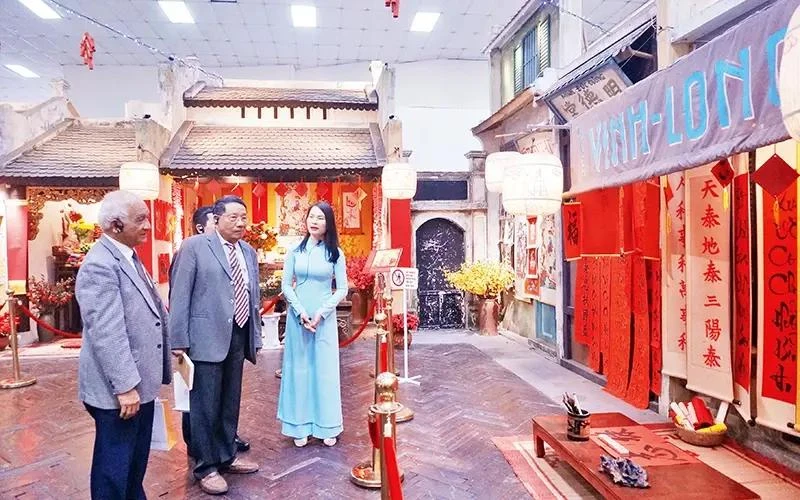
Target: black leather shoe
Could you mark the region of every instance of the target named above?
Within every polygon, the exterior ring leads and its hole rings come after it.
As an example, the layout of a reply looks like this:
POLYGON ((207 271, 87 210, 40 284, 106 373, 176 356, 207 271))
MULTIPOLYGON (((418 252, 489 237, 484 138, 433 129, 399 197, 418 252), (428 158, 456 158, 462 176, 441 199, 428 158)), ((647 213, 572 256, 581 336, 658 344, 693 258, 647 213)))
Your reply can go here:
POLYGON ((250 443, 241 439, 237 434, 235 437, 235 444, 237 448, 237 451, 241 452, 245 452, 250 450, 250 443))

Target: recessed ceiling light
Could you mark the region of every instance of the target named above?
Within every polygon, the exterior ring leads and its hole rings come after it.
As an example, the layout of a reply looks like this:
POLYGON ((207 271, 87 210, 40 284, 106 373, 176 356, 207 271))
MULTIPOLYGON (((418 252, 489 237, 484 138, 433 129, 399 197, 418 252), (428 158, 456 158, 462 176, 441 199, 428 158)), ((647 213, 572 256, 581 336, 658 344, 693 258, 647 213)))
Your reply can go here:
POLYGON ((413 20, 409 31, 418 32, 431 32, 434 28, 441 14, 437 12, 417 12, 413 20))
POLYGON ((179 23, 190 24, 195 22, 190 11, 189 10, 184 1, 170 0, 159 0, 159 5, 172 23, 179 23))
POLYGON ((316 11, 316 7, 304 5, 291 5, 291 14, 294 27, 317 27, 316 11))
POLYGON ((39 75, 35 73, 29 69, 23 66, 15 64, 6 64, 5 67, 23 77, 28 78, 39 78, 39 75))
POLYGON ((22 4, 42 19, 60 19, 61 17, 58 13, 42 0, 19 0, 22 4))

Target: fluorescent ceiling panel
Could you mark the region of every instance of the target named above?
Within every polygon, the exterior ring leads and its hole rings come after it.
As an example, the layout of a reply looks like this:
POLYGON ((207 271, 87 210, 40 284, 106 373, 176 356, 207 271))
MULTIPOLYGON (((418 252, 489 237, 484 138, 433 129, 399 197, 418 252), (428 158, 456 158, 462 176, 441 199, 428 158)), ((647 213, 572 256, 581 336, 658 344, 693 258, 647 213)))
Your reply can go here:
POLYGON ((39 17, 43 19, 60 19, 61 17, 58 13, 42 0, 19 0, 21 3, 39 17))
POLYGON ((15 64, 6 64, 5 67, 23 77, 28 78, 39 78, 39 75, 35 73, 29 69, 23 66, 15 64))
POLYGON ((317 7, 305 5, 291 5, 291 15, 294 27, 317 27, 316 8, 317 7))
POLYGON ((195 21, 185 2, 172 0, 160 0, 159 5, 172 23, 185 24, 193 24, 195 21))
POLYGON ((434 28, 441 14, 437 12, 417 12, 413 19, 410 31, 415 32, 431 32, 434 28))

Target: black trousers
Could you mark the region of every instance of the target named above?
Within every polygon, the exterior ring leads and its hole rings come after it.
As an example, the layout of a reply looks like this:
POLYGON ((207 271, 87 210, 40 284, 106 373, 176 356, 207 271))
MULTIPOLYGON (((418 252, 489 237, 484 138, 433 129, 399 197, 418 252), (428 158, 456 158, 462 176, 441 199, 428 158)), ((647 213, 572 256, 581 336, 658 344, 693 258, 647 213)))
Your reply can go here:
POLYGON ((143 481, 147 467, 151 443, 154 414, 154 401, 140 405, 140 410, 133 418, 126 420, 120 418, 118 409, 111 410, 95 408, 89 405, 85 405, 95 422, 96 433, 91 470, 90 484, 91 498, 95 500, 145 500, 146 496, 143 487, 143 481))
POLYGON ((221 362, 215 363, 195 361, 194 385, 190 395, 189 429, 190 453, 195 460, 194 475, 198 480, 209 474, 224 468, 235 459, 236 449, 234 440, 238 426, 245 350, 249 344, 249 323, 241 328, 234 324, 229 350, 225 359, 221 362))

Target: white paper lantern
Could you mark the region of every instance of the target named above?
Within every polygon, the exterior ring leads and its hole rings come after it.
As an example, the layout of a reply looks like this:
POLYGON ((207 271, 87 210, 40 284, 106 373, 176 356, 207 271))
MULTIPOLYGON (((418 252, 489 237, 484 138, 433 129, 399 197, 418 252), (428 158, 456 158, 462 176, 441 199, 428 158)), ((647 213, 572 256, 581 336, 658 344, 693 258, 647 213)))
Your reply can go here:
POLYGON ((787 33, 783 45, 783 53, 780 67, 779 80, 779 92, 784 123, 790 135, 796 140, 800 141, 800 7, 798 7, 792 16, 787 27, 787 33))
POLYGON ((159 170, 157 166, 153 164, 145 162, 128 162, 121 165, 119 176, 119 189, 135 193, 145 200, 155 200, 159 194, 160 181, 159 170))
POLYGON ((503 181, 505 172, 507 167, 518 163, 522 155, 518 152, 496 152, 491 154, 486 158, 485 173, 486 190, 493 193, 501 193, 503 188, 503 181))
POLYGON ((560 210, 563 187, 563 167, 558 157, 548 153, 531 153, 521 155, 517 163, 506 168, 503 185, 502 195, 503 207, 510 214, 527 216, 552 214, 560 210))
POLYGON ((388 199, 403 200, 408 200, 413 198, 416 193, 417 183, 417 173, 415 167, 408 163, 388 163, 383 168, 381 181, 383 196, 388 199))

